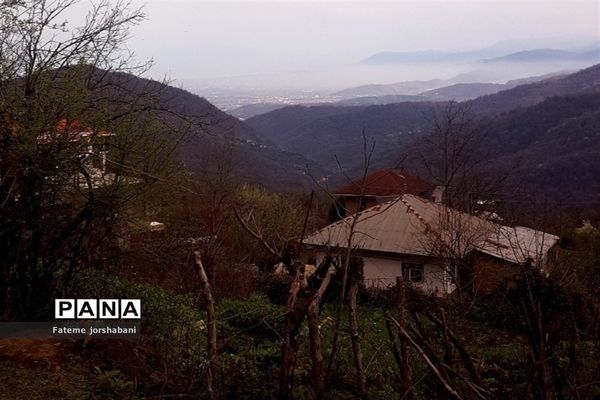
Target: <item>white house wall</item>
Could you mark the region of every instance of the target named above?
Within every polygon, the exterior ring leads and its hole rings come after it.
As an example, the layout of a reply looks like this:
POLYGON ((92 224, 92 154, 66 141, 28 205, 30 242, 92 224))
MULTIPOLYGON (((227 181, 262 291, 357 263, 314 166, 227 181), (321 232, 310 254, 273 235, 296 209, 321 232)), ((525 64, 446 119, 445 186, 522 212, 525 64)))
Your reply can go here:
MULTIPOLYGON (((364 265, 363 269, 365 284, 372 287, 384 288, 394 286, 396 282, 396 277, 402 277, 402 262, 418 263, 423 265, 423 282, 419 283, 412 283, 416 287, 421 288, 425 293, 442 295, 447 293, 451 293, 454 289, 454 285, 446 283, 446 275, 440 266, 432 263, 425 263, 421 260, 417 260, 413 257, 401 258, 403 257, 394 258, 370 256, 363 255, 364 265)), ((324 258, 325 254, 318 252, 317 257, 319 262, 324 258)))
MULTIPOLYGON (((363 268, 365 282, 368 286, 372 286, 384 288, 390 286, 394 286, 396 282, 396 277, 402 277, 402 262, 415 262, 415 259, 393 259, 378 257, 368 257, 363 257, 364 263, 364 270, 363 268)), ((447 293, 444 280, 445 276, 443 269, 439 266, 434 264, 423 263, 423 283, 413 283, 415 286, 420 288, 427 293, 437 293, 442 294, 447 293)))

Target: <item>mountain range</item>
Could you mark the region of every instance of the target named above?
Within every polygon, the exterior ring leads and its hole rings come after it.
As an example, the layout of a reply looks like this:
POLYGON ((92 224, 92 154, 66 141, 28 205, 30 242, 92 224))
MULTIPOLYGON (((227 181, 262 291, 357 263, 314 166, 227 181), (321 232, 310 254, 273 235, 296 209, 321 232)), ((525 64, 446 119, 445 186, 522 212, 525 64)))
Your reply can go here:
MULTIPOLYGON (((468 76, 457 76, 448 80, 437 79, 425 81, 411 81, 388 84, 374 84, 348 88, 331 94, 328 104, 340 106, 358 106, 392 104, 402 102, 445 101, 463 101, 495 93, 521 85, 539 81, 566 73, 552 73, 543 75, 511 80, 504 83, 472 82, 462 82, 468 80, 468 76), (342 100, 338 100, 341 96, 342 100)), ((226 111, 231 115, 244 120, 258 115, 267 113, 288 106, 284 103, 253 103, 231 109, 226 111)), ((314 105, 325 104, 322 102, 314 105)))
MULTIPOLYGON (((600 203, 600 130, 600 64, 572 74, 557 76, 535 82, 520 85, 461 103, 477 121, 490 153, 489 166, 502 169, 515 168, 511 176, 519 179, 519 183, 544 196, 549 196, 558 201, 572 201, 573 197, 600 203)), ((339 164, 351 170, 359 165, 362 158, 362 132, 371 140, 376 141, 372 167, 395 166, 401 160, 408 160, 410 144, 418 140, 431 126, 431 117, 440 107, 444 107, 445 102, 423 101, 364 106, 290 106, 248 119, 246 123, 265 139, 286 150, 300 153, 316 165, 324 166, 328 170, 335 171, 339 164)), ((415 165, 404 164, 415 169, 415 165)))
MULTIPOLYGON (((192 173, 204 173, 219 161, 220 152, 230 149, 233 155, 234 174, 239 181, 259 183, 272 189, 291 192, 305 190, 313 184, 307 176, 307 165, 316 179, 327 177, 335 186, 340 164, 352 175, 361 164, 363 133, 369 142, 375 144, 371 168, 401 166, 417 173, 425 173, 411 159, 411 146, 430 130, 433 115, 448 104, 444 101, 414 101, 389 104, 348 106, 336 104, 313 106, 288 106, 241 121, 223 112, 203 98, 181 89, 127 75, 131 92, 152 87, 161 92, 161 106, 197 122, 201 129, 190 131, 178 149, 179 156, 192 173)), ((511 83, 529 82, 460 103, 476 121, 489 154, 487 162, 490 172, 509 172, 508 188, 525 187, 541 197, 572 204, 600 204, 600 85, 600 64, 571 74, 555 76, 535 82, 523 81, 511 83)), ((466 86, 470 91, 478 86, 466 86)))
POLYGON ((425 51, 403 52, 382 52, 376 53, 361 61, 362 64, 371 65, 416 64, 462 62, 466 61, 487 63, 506 62, 538 62, 561 61, 586 61, 599 62, 600 48, 597 43, 595 45, 589 46, 583 50, 560 49, 554 48, 541 48, 525 49, 509 52, 503 51, 501 47, 494 46, 476 50, 460 51, 425 51))
POLYGON ((366 96, 402 95, 414 95, 419 94, 427 90, 434 89, 443 86, 445 81, 438 79, 434 79, 425 81, 419 80, 409 81, 387 84, 371 84, 348 88, 340 91, 334 92, 332 95, 344 98, 352 98, 366 96))
POLYGON ((541 62, 564 61, 589 61, 596 62, 600 60, 600 48, 596 48, 596 49, 580 52, 552 49, 540 49, 520 51, 503 56, 489 59, 481 60, 485 63, 514 62, 541 62))
POLYGON ((446 80, 413 81, 388 84, 359 86, 345 89, 334 94, 343 97, 337 104, 344 105, 356 105, 387 104, 405 101, 446 101, 453 100, 460 101, 474 98, 512 88, 521 85, 535 82, 563 74, 556 72, 547 74, 511 80, 504 83, 486 82, 480 82, 469 75, 459 75, 446 80))

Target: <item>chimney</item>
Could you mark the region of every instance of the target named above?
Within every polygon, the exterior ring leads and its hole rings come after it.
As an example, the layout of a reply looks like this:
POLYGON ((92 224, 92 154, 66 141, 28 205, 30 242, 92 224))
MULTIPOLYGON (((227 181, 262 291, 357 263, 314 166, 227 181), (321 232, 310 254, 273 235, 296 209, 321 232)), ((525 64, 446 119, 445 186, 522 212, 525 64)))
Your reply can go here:
POLYGON ((431 196, 431 200, 436 203, 442 203, 445 190, 445 186, 441 186, 437 185, 433 190, 431 196))

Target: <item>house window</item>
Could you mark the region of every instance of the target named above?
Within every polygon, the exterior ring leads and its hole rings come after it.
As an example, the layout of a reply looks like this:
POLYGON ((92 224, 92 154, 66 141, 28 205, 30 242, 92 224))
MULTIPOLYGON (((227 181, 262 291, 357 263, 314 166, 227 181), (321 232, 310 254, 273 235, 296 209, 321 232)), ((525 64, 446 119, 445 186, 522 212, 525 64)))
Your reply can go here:
POLYGON ((402 268, 402 275, 405 280, 410 282, 419 283, 423 282, 423 265, 415 263, 403 263, 402 268))

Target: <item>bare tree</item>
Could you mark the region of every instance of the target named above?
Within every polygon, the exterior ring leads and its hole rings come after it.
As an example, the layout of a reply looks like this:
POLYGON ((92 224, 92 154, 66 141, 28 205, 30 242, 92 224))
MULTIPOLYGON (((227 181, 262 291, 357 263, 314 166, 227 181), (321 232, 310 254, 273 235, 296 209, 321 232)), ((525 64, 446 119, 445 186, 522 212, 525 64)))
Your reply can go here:
POLYGON ((293 274, 294 261, 297 260, 300 240, 313 223, 313 196, 286 196, 272 192, 257 186, 246 185, 241 187, 234 204, 234 214, 239 223, 240 231, 232 233, 240 240, 251 237, 251 242, 240 243, 239 248, 253 257, 256 262, 264 258, 265 254, 284 266, 287 273, 293 274))
POLYGON ((17 0, 1 2, 0 7, 0 169, 0 226, 1 259, 0 268, 5 278, 1 293, 6 315, 31 315, 41 312, 51 292, 83 265, 101 261, 102 246, 115 230, 118 212, 132 199, 138 197, 166 172, 177 140, 169 140, 169 124, 158 103, 161 85, 151 81, 133 81, 125 72, 144 72, 148 63, 134 64, 125 44, 131 26, 143 20, 143 13, 126 2, 101 0, 92 4, 87 16, 79 23, 65 20, 68 11, 75 4, 75 0, 17 0), (96 152, 96 147, 110 146, 109 154, 102 149, 96 152))
POLYGON ((355 258, 351 264, 350 279, 348 318, 349 324, 351 341, 357 378, 357 382, 360 395, 362 398, 367 397, 366 376, 363 359, 363 354, 360 339, 358 319, 358 294, 359 286, 363 278, 362 269, 363 265, 362 259, 355 258))
POLYGON ((319 318, 320 312, 319 311, 324 294, 328 287, 331 280, 332 272, 329 270, 313 301, 309 307, 307 314, 309 329, 310 350, 312 365, 312 378, 315 395, 316 398, 320 398, 324 395, 325 387, 325 378, 323 362, 323 355, 321 341, 321 331, 319 318))
MULTIPOLYGON (((316 307, 315 303, 325 291, 330 281, 332 262, 331 258, 327 257, 305 283, 302 268, 294 268, 294 276, 290 288, 290 292, 286 308, 286 314, 282 338, 283 338, 279 379, 279 399, 289 399, 292 395, 294 372, 299 345, 298 334, 304 320, 311 307, 316 307)), ((315 382, 315 391, 321 390, 320 377, 315 382)), ((313 342, 313 353, 320 346, 313 342)), ((313 361, 319 361, 319 355, 315 354, 313 361)), ((320 369, 317 363, 314 367, 317 371, 320 369)), ((311 336, 312 341, 316 340, 316 336, 311 336)))
POLYGON ((207 388, 210 400, 211 399, 215 398, 213 383, 214 378, 217 353, 217 335, 215 309, 214 308, 215 302, 212 293, 211 285, 210 284, 202 262, 200 251, 195 251, 194 253, 197 271, 202 287, 207 313, 207 353, 208 357, 207 380, 207 388))
POLYGON ((419 219, 425 226, 425 233, 422 237, 421 244, 423 251, 430 255, 441 268, 440 275, 435 278, 444 283, 445 290, 449 293, 456 289, 458 295, 462 296, 465 290, 470 289, 473 296, 478 292, 475 283, 477 271, 473 268, 471 256, 473 250, 485 243, 486 239, 491 238, 498 234, 501 226, 492 222, 446 206, 442 204, 431 204, 433 212, 425 217, 420 215, 408 204, 409 211, 415 213, 419 219))
POLYGON ((414 397, 412 391, 412 366, 407 341, 402 337, 401 332, 405 328, 407 319, 406 290, 402 278, 398 277, 396 279, 397 302, 398 310, 398 325, 400 344, 400 350, 398 359, 398 363, 401 370, 401 374, 400 397, 410 400, 414 397))
MULTIPOLYGON (((235 216, 246 231, 265 249, 280 262, 284 264, 288 273, 292 276, 286 307, 285 320, 282 335, 281 363, 279 374, 279 398, 286 399, 292 396, 294 376, 297 354, 299 349, 298 334, 304 320, 308 318, 310 352, 312 363, 312 378, 315 395, 319 398, 323 395, 324 389, 323 357, 321 347, 321 340, 319 322, 319 310, 323 296, 329 285, 333 271, 332 259, 328 257, 320 264, 314 273, 308 273, 304 270, 304 266, 298 263, 293 257, 296 252, 295 248, 301 243, 306 233, 310 213, 314 196, 314 191, 311 195, 303 220, 302 230, 298 238, 290 238, 289 233, 295 231, 288 226, 280 227, 281 232, 271 232, 265 225, 270 225, 262 218, 256 218, 255 214, 258 204, 251 205, 244 211, 234 209, 235 216)), ((291 217, 298 217, 292 213, 291 217)))
MULTIPOLYGON (((498 239, 507 243, 513 258, 519 262, 520 276, 520 286, 515 300, 517 312, 525 322, 525 335, 530 349, 529 360, 532 367, 535 371, 535 379, 531 380, 534 399, 567 399, 566 391, 570 391, 573 398, 581 398, 578 388, 574 383, 573 377, 568 375, 566 370, 555 360, 558 356, 557 345, 561 335, 568 335, 570 342, 578 342, 577 324, 573 313, 572 302, 568 300, 570 293, 562 290, 558 284, 548 279, 550 269, 548 257, 549 251, 558 240, 557 236, 538 231, 533 234, 528 235, 527 240, 520 239, 519 227, 502 230, 498 239), (552 306, 548 304, 557 301, 557 297, 562 299, 568 310, 559 318, 564 321, 561 325, 566 327, 565 331, 549 328, 552 311, 552 306)), ((575 363, 576 352, 572 347, 566 356, 570 359, 569 365, 575 363)))
POLYGON ((451 101, 440 107, 434 112, 430 119, 431 128, 427 133, 414 142, 411 148, 411 158, 415 159, 418 167, 423 170, 428 178, 443 191, 443 203, 449 206, 474 213, 482 209, 481 200, 490 203, 498 200, 500 186, 504 179, 502 175, 486 174, 486 162, 489 158, 485 146, 486 135, 482 128, 472 116, 467 106, 457 102, 451 101))
MULTIPOLYGON (((403 290, 403 283, 398 281, 398 306, 400 310, 399 320, 391 316, 387 317, 397 328, 399 338, 404 341, 406 346, 412 348, 417 356, 425 363, 434 378, 440 386, 441 390, 440 396, 457 400, 470 398, 487 399, 493 398, 491 393, 481 386, 479 375, 470 356, 461 341, 451 329, 447 326, 443 309, 438 310, 441 314, 441 319, 432 313, 418 309, 410 309, 402 294, 403 290), (419 320, 423 317, 428 318, 432 324, 428 331, 419 320), (436 337, 440 338, 444 354, 439 354, 436 337), (459 353, 458 363, 452 355, 454 349, 459 353), (405 318, 408 310, 412 316, 412 321, 405 318)), ((404 398, 408 398, 413 389, 413 385, 408 376, 402 379, 402 387, 401 394, 404 398)), ((405 349, 407 355, 402 357, 400 365, 404 375, 407 371, 404 363, 409 362, 408 349, 405 349)))
MULTIPOLYGON (((363 157, 361 169, 361 177, 359 178, 360 186, 357 212, 339 221, 347 226, 347 234, 342 263, 341 280, 341 286, 334 321, 334 334, 331 347, 325 381, 329 384, 333 370, 336 366, 338 353, 338 345, 343 304, 345 303, 348 278, 351 273, 350 269, 353 252, 355 248, 354 240, 360 216, 360 205, 363 201, 366 188, 366 179, 369 173, 372 157, 376 143, 374 141, 369 144, 363 129, 362 136, 363 149, 362 153, 363 157)), ((364 374, 364 369, 362 363, 362 356, 355 353, 355 365, 357 372, 357 380, 362 392, 366 392, 366 380, 364 374)), ((360 351, 360 346, 358 342, 358 324, 355 319, 351 327, 351 336, 353 339, 353 351, 360 351)), ((344 204, 340 203, 338 199, 325 187, 326 193, 332 198, 336 210, 343 210, 345 216, 347 212, 344 204)), ((338 160, 338 166, 340 171, 344 176, 348 182, 355 182, 345 171, 338 160)), ((350 308, 356 310, 356 295, 350 297, 351 303, 350 308)), ((357 316, 355 313, 349 315, 350 319, 357 316)))
POLYGON ((340 286, 333 325, 333 335, 325 379, 326 384, 330 385, 333 371, 337 366, 339 351, 339 336, 341 332, 342 314, 344 305, 348 302, 348 324, 356 373, 356 386, 362 398, 367 396, 366 373, 363 363, 362 348, 360 341, 360 329, 358 321, 358 308, 357 299, 359 285, 362 280, 362 260, 357 256, 360 249, 356 239, 360 234, 360 224, 366 220, 382 213, 401 199, 392 200, 367 217, 361 212, 364 207, 368 182, 367 180, 376 143, 369 141, 363 129, 362 136, 362 163, 360 167, 360 175, 358 179, 352 179, 347 173, 336 157, 340 174, 345 178, 347 182, 355 185, 359 188, 357 210, 349 210, 344 203, 334 196, 327 186, 323 186, 316 178, 312 178, 330 198, 340 219, 337 223, 341 224, 344 235, 341 243, 323 243, 332 247, 328 249, 328 254, 334 254, 341 259, 341 271, 340 286), (348 285, 349 292, 347 297, 348 285))
POLYGON ((232 141, 226 139, 212 145, 207 157, 202 160, 203 166, 196 177, 199 192, 203 194, 197 208, 199 215, 193 220, 198 222, 199 226, 195 227, 201 234, 201 252, 209 281, 215 284, 216 280, 216 268, 218 263, 224 259, 223 248, 227 225, 232 216, 231 211, 238 187, 234 172, 235 165, 234 154, 234 146, 232 141))

